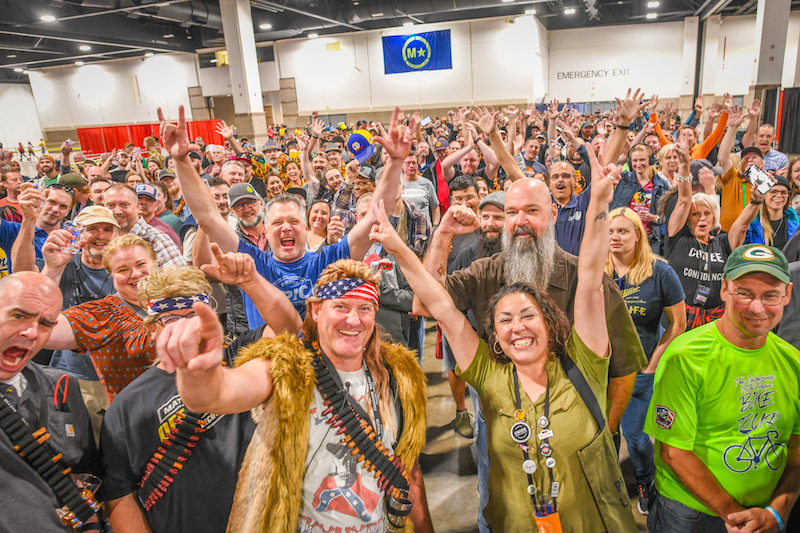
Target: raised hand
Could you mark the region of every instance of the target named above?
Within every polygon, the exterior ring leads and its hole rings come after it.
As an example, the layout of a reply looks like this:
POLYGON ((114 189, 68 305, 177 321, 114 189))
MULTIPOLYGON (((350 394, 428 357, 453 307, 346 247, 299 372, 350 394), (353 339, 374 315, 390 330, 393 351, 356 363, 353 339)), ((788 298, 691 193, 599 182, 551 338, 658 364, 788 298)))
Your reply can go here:
POLYGON ((311 131, 312 135, 318 137, 322 134, 324 127, 324 122, 316 118, 316 113, 315 111, 312 120, 311 131))
POLYGON ((465 127, 469 135, 470 139, 469 144, 473 144, 480 140, 480 136, 478 134, 475 124, 471 122, 465 123, 465 127))
POLYGON ((233 138, 236 130, 235 125, 228 126, 223 119, 217 127, 217 133, 221 135, 224 139, 229 139, 233 138))
MULTIPOLYGON (((50 233, 42 246, 41 252, 46 266, 55 270, 59 270, 68 264, 73 258, 75 254, 68 252, 63 252, 62 248, 67 247, 71 239, 71 233, 63 229, 57 229, 50 233)), ((82 246, 86 241, 81 241, 82 246)))
POLYGON ((163 145, 174 158, 184 160, 187 158, 190 151, 199 149, 198 146, 190 142, 186 123, 184 106, 180 105, 178 109, 179 116, 177 124, 170 123, 166 119, 160 106, 157 111, 160 124, 160 133, 163 145))
POLYGON ((709 107, 709 111, 708 115, 710 120, 716 119, 721 113, 723 109, 721 104, 717 103, 712 103, 709 107))
POLYGON ((439 231, 446 235, 461 235, 473 232, 480 227, 480 223, 474 211, 465 205, 452 205, 442 217, 437 231, 439 231))
POLYGON ((544 113, 545 118, 549 120, 554 120, 559 114, 559 103, 558 99, 552 99, 549 106, 544 113))
POLYGON ((638 87, 632 95, 632 90, 630 87, 627 92, 624 100, 616 99, 617 106, 616 106, 619 117, 619 124, 629 125, 634 119, 648 104, 648 102, 639 103, 644 94, 638 87))
POLYGON ((604 168, 600 163, 593 150, 587 150, 591 171, 591 177, 592 195, 598 195, 597 197, 605 202, 611 202, 615 183, 614 168, 614 164, 604 168))
POLYGON ((729 111, 732 107, 733 103, 732 96, 731 94, 726 92, 723 96, 723 104, 722 102, 723 111, 729 111))
POLYGON ((43 207, 46 196, 43 191, 36 188, 33 183, 29 182, 21 184, 20 194, 18 198, 21 214, 25 219, 36 220, 43 207))
POLYGON ((658 103, 659 103, 659 98, 657 94, 653 94, 647 104, 647 107, 650 113, 652 114, 656 112, 658 103))
POLYGON ((761 107, 761 101, 757 99, 754 99, 747 113, 750 120, 757 120, 760 113, 761 107))
POLYGON ((341 239, 345 232, 345 224, 337 214, 331 217, 326 229, 327 231, 327 235, 326 239, 329 244, 333 244, 337 243, 341 239))
POLYGON ((399 107, 395 107, 391 121, 389 131, 384 135, 373 137, 373 142, 377 142, 382 145, 384 149, 391 159, 398 161, 402 161, 409 154, 412 140, 412 132, 416 124, 415 119, 411 118, 408 126, 403 125, 400 120, 402 113, 399 107))
POLYGON ((384 208, 384 202, 380 201, 377 205, 373 204, 372 208, 378 221, 373 225, 369 235, 371 241, 380 243, 389 254, 396 255, 405 247, 407 246, 400 237, 389 221, 384 208))
POLYGON ((476 107, 475 114, 478 118, 477 122, 478 126, 483 133, 485 135, 489 136, 497 129, 497 114, 491 106, 484 106, 482 107, 476 107))
POLYGON ((694 111, 695 109, 697 116, 702 115, 703 109, 704 109, 703 104, 703 96, 701 95, 696 98, 694 106, 694 111))
POLYGON ((178 320, 167 325, 159 335, 156 344, 157 352, 161 362, 169 373, 177 369, 191 371, 201 371, 213 369, 221 365, 223 357, 223 329, 216 314, 212 308, 203 302, 196 302, 193 306, 196 316, 191 318, 178 320))
POLYGON ((256 279, 257 272, 252 257, 248 254, 232 252, 223 254, 220 248, 216 243, 212 243, 210 248, 217 264, 207 264, 200 267, 203 272, 223 283, 230 285, 241 285, 249 283, 256 279))
POLYGON ((665 111, 667 118, 671 117, 675 115, 677 110, 676 109, 673 103, 669 103, 665 104, 665 111))
POLYGON ((0 149, 0 168, 5 166, 10 165, 13 158, 13 154, 10 150, 0 149))
POLYGON ((745 110, 743 110, 742 106, 736 105, 732 105, 729 111, 728 124, 729 127, 737 127, 743 122, 745 110))

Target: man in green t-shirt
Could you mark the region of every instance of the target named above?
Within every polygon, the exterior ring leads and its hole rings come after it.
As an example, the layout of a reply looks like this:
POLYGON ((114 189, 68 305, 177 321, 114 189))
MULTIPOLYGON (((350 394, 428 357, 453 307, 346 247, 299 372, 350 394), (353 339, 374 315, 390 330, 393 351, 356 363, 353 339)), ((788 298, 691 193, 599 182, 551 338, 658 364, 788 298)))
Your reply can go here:
POLYGON ((647 521, 650 531, 689 533, 735 531, 777 532, 782 529, 800 489, 800 352, 770 331, 777 325, 790 298, 791 286, 788 262, 777 248, 749 243, 734 250, 726 262, 721 294, 726 306, 722 318, 681 335, 671 343, 659 364, 644 430, 656 439, 656 501, 647 521))

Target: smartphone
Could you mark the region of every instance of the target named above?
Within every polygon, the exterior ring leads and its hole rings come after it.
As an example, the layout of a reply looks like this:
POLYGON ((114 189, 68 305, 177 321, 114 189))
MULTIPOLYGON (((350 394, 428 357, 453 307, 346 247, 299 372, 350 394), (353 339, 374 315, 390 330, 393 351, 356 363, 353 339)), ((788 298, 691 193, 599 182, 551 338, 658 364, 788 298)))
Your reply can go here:
POLYGON ((559 150, 563 150, 566 146, 566 142, 563 138, 563 137, 559 135, 556 140, 556 146, 559 150))
POLYGON ((431 124, 432 120, 430 116, 427 116, 420 120, 420 125, 422 128, 426 128, 427 126, 431 124))
POLYGON ((775 185, 776 181, 772 176, 760 169, 755 164, 751 164, 743 173, 745 178, 750 182, 753 187, 758 190, 761 194, 765 194, 775 185))

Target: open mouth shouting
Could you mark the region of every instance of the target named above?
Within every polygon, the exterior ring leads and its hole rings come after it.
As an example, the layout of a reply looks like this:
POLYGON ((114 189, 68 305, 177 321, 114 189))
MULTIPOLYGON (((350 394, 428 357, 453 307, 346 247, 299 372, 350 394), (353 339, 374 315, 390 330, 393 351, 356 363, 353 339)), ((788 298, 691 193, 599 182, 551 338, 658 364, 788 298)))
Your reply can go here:
POLYGON ((31 349, 23 346, 15 345, 7 348, 0 354, 0 367, 4 370, 14 373, 22 367, 26 363, 26 359, 30 352, 31 349))

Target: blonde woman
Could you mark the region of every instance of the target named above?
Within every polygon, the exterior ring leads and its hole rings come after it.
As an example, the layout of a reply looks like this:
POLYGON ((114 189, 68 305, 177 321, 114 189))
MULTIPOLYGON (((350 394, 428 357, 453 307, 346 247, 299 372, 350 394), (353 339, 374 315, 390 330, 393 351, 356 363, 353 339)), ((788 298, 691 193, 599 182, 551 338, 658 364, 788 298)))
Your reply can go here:
POLYGON ((730 244, 733 249, 740 244, 752 243, 763 244, 783 249, 795 233, 800 222, 797 212, 790 205, 791 185, 785 177, 775 175, 776 183, 765 195, 760 195, 756 190, 749 203, 731 227, 730 236, 730 244))
POLYGON ((621 420, 620 428, 626 440, 637 481, 639 499, 637 508, 641 514, 647 514, 654 495, 653 481, 655 472, 653 450, 650 438, 643 431, 644 422, 653 389, 654 375, 659 361, 670 342, 685 330, 686 323, 685 298, 681 283, 676 273, 666 261, 652 253, 639 215, 625 206, 611 211, 609 232, 610 250, 604 271, 617 282, 637 330, 649 364, 637 374, 633 395, 621 420), (663 312, 669 322, 666 330, 661 333, 660 319, 663 312))

